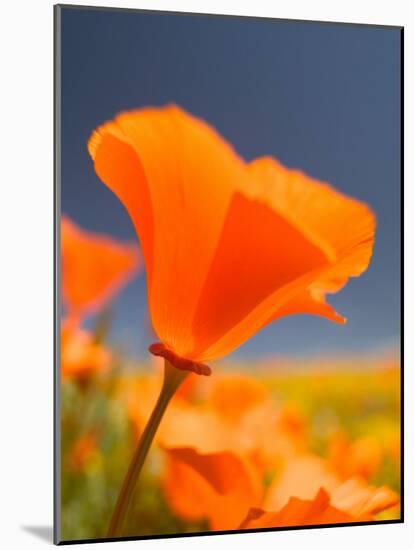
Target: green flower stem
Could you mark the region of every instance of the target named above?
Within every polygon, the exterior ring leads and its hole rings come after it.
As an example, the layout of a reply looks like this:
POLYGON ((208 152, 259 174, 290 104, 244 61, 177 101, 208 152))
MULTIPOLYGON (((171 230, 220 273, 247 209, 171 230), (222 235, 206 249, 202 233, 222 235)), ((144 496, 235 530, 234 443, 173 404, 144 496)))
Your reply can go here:
POLYGON ((121 537, 125 519, 127 515, 137 481, 149 450, 162 418, 170 400, 179 386, 189 373, 188 371, 180 370, 173 366, 165 359, 164 380, 160 395, 139 442, 130 464, 124 480, 113 512, 108 531, 107 536, 109 538, 121 537))

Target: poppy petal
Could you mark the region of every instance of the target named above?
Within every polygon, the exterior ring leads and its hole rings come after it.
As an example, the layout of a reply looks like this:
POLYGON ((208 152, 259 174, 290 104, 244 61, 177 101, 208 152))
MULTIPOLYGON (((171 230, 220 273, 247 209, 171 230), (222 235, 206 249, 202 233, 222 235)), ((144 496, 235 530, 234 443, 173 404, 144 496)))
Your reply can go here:
POLYGON ((346 323, 346 318, 336 312, 332 306, 325 302, 324 296, 319 294, 311 289, 308 289, 293 298, 285 304, 281 306, 267 322, 269 324, 283 317, 300 314, 310 314, 323 317, 339 324, 343 324, 346 323))
POLYGON ((343 523, 354 522, 355 518, 347 513, 337 509, 331 505, 329 495, 325 490, 321 489, 313 500, 305 500, 293 497, 289 499, 288 503, 278 512, 266 512, 261 509, 251 509, 245 520, 241 524, 240 529, 256 529, 278 527, 316 525, 325 525, 335 523, 343 523))
POLYGON ((90 139, 89 150, 94 160, 97 174, 125 205, 139 234, 147 268, 149 301, 153 326, 162 342, 179 356, 191 358, 188 353, 194 346, 191 322, 203 284, 214 254, 225 216, 236 185, 247 178, 243 162, 217 133, 206 124, 173 105, 160 109, 144 109, 119 115, 115 120, 99 128, 90 139))
MULTIPOLYGON (((229 353, 242 344, 262 327, 286 314, 307 313, 321 315, 342 324, 345 320, 323 301, 325 293, 338 291, 345 285, 349 277, 360 275, 368 266, 372 252, 375 228, 375 217, 367 206, 336 191, 330 186, 312 179, 297 171, 287 169, 271 157, 257 160, 250 164, 250 172, 255 184, 251 186, 250 197, 265 201, 277 215, 281 216, 299 230, 324 254, 328 262, 310 265, 308 271, 303 274, 298 272, 296 278, 286 280, 284 285, 275 285, 273 292, 260 302, 226 333, 201 353, 199 359, 205 361, 229 353)), ((281 264, 289 263, 289 258, 281 254, 280 259, 281 264)))
MULTIPOLYGON (((193 322, 193 332, 197 335, 196 346, 192 353, 196 357, 204 355, 203 351, 240 323, 260 304, 276 291, 307 273, 328 266, 327 256, 289 221, 285 219, 272 209, 269 204, 238 192, 234 194, 223 227, 214 258, 209 270, 193 322)), ((235 342, 236 348, 243 342, 235 342)))
POLYGON ((82 230, 66 216, 62 216, 61 225, 62 281, 62 294, 64 303, 68 311, 68 316, 75 317, 98 312, 104 306, 137 271, 139 267, 139 253, 136 245, 129 243, 121 243, 108 236, 82 230))
POLYGON ((181 483, 177 484, 177 478, 171 479, 171 473, 167 475, 165 487, 167 499, 177 513, 181 513, 186 518, 196 515, 200 518, 208 519, 212 530, 236 529, 247 513, 250 506, 257 504, 260 500, 262 492, 261 485, 249 463, 231 452, 222 452, 206 454, 202 454, 191 448, 170 448, 165 449, 170 461, 170 466, 175 474, 190 472, 187 480, 185 474, 180 479, 181 483))
POLYGON ((355 516, 367 516, 372 518, 375 514, 399 504, 399 496, 392 490, 385 486, 377 488, 370 486, 361 478, 351 478, 337 487, 331 496, 333 504, 339 508, 348 511, 355 516))

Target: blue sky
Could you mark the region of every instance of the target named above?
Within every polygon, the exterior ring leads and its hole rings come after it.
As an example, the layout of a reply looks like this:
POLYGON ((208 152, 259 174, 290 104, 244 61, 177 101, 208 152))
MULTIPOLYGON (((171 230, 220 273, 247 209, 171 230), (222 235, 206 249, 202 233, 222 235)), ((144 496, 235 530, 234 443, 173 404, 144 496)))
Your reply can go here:
MULTIPOLYGON (((121 239, 135 239, 131 223, 122 206, 115 197, 97 178, 86 149, 87 137, 95 127, 121 110, 174 102, 215 126, 246 160, 271 154, 288 166, 298 168, 369 204, 377 214, 378 226, 374 255, 368 272, 358 279, 353 279, 344 290, 330 298, 331 303, 349 319, 347 326, 339 326, 315 317, 299 316, 285 319, 263 330, 233 355, 248 358, 271 354, 312 354, 351 351, 369 351, 398 344, 400 329, 400 35, 399 29, 233 18, 63 8, 62 16, 62 211, 86 229, 112 234, 121 239)), ((142 275, 121 293, 114 308, 113 338, 135 353, 142 356, 151 340, 147 329, 145 279, 142 275)))

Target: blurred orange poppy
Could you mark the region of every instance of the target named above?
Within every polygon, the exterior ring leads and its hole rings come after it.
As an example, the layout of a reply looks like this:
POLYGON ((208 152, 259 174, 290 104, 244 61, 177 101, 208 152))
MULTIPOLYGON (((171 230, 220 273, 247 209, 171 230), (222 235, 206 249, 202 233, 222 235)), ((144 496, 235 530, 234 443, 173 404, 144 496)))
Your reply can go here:
POLYGON ((111 358, 110 352, 102 345, 95 342, 93 336, 88 332, 80 328, 75 324, 67 320, 62 322, 61 331, 61 375, 63 380, 74 378, 81 379, 89 377, 92 373, 102 373, 108 368, 111 358))
POLYGON ((61 222, 62 285, 62 298, 67 311, 67 316, 76 319, 85 315, 95 313, 105 305, 128 281, 139 269, 140 263, 138 248, 135 244, 118 242, 108 236, 85 231, 79 227, 67 217, 63 216, 61 222))
POLYGON ((373 520, 376 514, 397 505, 399 501, 398 495, 387 487, 374 488, 358 477, 342 481, 330 471, 326 461, 313 455, 291 458, 269 487, 265 489, 257 470, 249 460, 231 452, 203 453, 191 448, 168 448, 168 465, 164 482, 164 490, 170 506, 179 517, 188 520, 208 519, 211 530, 237 529, 336 523, 373 520))
POLYGON ((354 441, 350 441, 347 435, 341 431, 332 436, 329 444, 328 457, 330 462, 337 472, 344 477, 356 475, 369 479, 375 475, 379 469, 383 461, 384 452, 380 443, 375 437, 367 435, 356 439, 354 441))
POLYGON ((356 518, 372 519, 375 514, 398 504, 399 498, 397 494, 387 487, 372 487, 362 478, 357 477, 345 478, 339 477, 325 460, 314 455, 310 454, 290 459, 285 466, 274 479, 268 490, 264 503, 265 508, 271 510, 277 510, 286 505, 291 497, 295 497, 303 499, 314 499, 321 487, 330 495, 332 505, 356 518))
POLYGON ((257 473, 248 461, 233 453, 226 451, 207 454, 203 454, 191 448, 166 449, 169 461, 168 475, 164 479, 164 489, 168 502, 177 515, 187 520, 193 520, 208 519, 212 530, 221 530, 237 528, 246 516, 251 506, 259 506, 263 495, 263 488, 257 473))
POLYGON ((206 374, 211 370, 202 363, 227 355, 268 323, 286 315, 305 313, 320 315, 340 323, 346 321, 325 302, 325 293, 339 291, 350 277, 360 275, 368 266, 373 246, 375 219, 368 207, 297 171, 287 169, 272 158, 260 158, 251 163, 244 162, 214 129, 176 106, 149 108, 121 114, 95 131, 87 143, 97 175, 117 195, 128 211, 140 239, 146 266, 150 310, 153 326, 162 343, 151 348, 154 353, 164 356, 177 367, 206 374))

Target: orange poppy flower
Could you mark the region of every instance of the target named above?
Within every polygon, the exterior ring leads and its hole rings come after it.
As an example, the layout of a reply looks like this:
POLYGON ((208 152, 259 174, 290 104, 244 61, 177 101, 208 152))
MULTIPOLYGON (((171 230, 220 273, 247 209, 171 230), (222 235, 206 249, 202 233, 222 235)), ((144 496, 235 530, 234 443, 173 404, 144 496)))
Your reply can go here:
POLYGON ((374 488, 358 477, 342 481, 332 473, 324 460, 312 455, 294 458, 286 462, 286 467, 266 490, 260 479, 260 474, 250 461, 231 451, 210 453, 203 453, 191 448, 168 448, 167 474, 163 482, 166 498, 173 511, 180 517, 187 520, 207 519, 212 530, 247 528, 257 528, 351 522, 372 520, 378 512, 395 507, 399 501, 398 495, 387 487, 374 488))
POLYGON ((369 479, 375 475, 379 469, 383 461, 384 452, 380 443, 376 438, 368 435, 360 437, 353 441, 350 441, 347 435, 342 432, 337 432, 331 439, 329 443, 329 461, 335 469, 341 476, 346 477, 357 475, 369 479))
POLYGON ((321 487, 330 495, 332 505, 356 518, 372 519, 375 514, 398 504, 399 498, 397 494, 386 486, 377 488, 369 485, 363 478, 353 477, 348 479, 340 478, 330 466, 328 462, 316 456, 310 454, 297 457, 287 461, 285 466, 269 487, 264 503, 265 508, 271 510, 277 510, 286 505, 291 497, 295 497, 303 499, 314 499, 321 487))
POLYGON ((164 490, 169 503, 174 512, 182 518, 188 520, 199 520, 208 518, 212 530, 236 529, 248 513, 250 507, 259 505, 263 494, 263 489, 256 472, 249 462, 233 453, 224 451, 215 453, 203 454, 191 448, 166 449, 169 461, 168 474, 164 480, 164 490))
POLYGON ((61 332, 61 370, 62 380, 77 378, 82 379, 87 377, 94 373, 103 373, 109 366, 111 356, 105 347, 95 342, 92 335, 88 332, 80 328, 75 324, 67 320, 62 323, 61 332))
POLYGON ((297 171, 287 169, 272 158, 260 158, 251 163, 244 162, 214 129, 176 106, 149 108, 121 114, 95 131, 87 144, 97 175, 117 195, 128 211, 140 239, 146 266, 150 309, 153 326, 162 343, 150 348, 153 353, 165 356, 177 367, 209 375, 210 370, 203 362, 222 357, 238 347, 264 326, 281 316, 302 313, 316 314, 341 323, 345 320, 324 301, 325 292, 338 292, 350 277, 359 275, 368 267, 373 245, 375 220, 368 207, 297 171))
POLYGON ((67 217, 63 216, 61 222, 62 285, 62 297, 69 317, 78 318, 87 314, 95 313, 105 305, 126 283, 137 271, 140 263, 138 249, 135 244, 117 242, 113 238, 83 230, 67 217))

